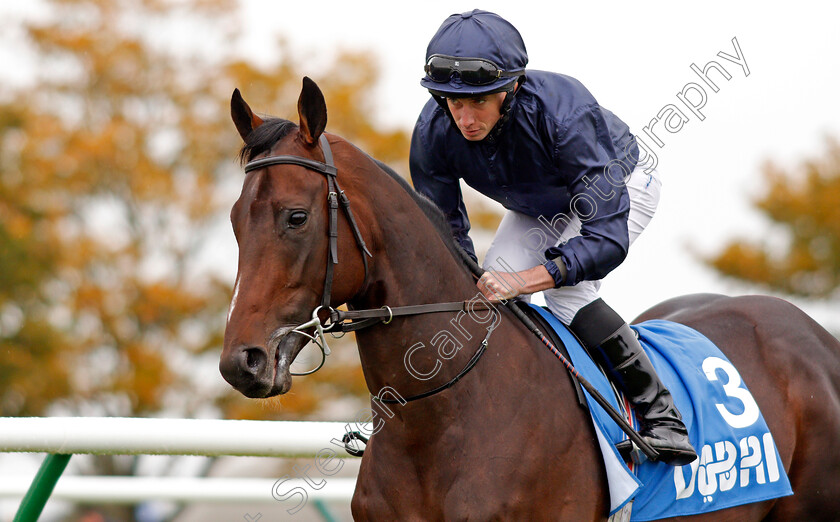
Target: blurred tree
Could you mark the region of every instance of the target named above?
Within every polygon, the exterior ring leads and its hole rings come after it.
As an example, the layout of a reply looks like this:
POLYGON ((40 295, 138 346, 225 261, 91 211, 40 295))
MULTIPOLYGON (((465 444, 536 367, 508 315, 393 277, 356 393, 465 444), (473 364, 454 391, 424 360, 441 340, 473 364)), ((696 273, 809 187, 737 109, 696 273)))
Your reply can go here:
POLYGON ((825 299, 837 298, 840 285, 840 145, 835 139, 827 139, 825 157, 803 162, 796 172, 786 172, 771 162, 762 167, 767 190, 755 203, 756 207, 784 232, 787 240, 785 245, 743 240, 731 241, 718 255, 706 260, 710 265, 725 275, 792 295, 825 299))
MULTIPOLYGON (((231 287, 211 269, 215 237, 229 231, 227 214, 243 179, 235 157, 241 142, 229 117, 229 99, 234 87, 239 87, 253 107, 296 121, 296 102, 303 74, 312 76, 322 87, 331 110, 328 130, 342 135, 402 172, 407 172, 408 133, 378 129, 371 121, 377 72, 372 61, 343 52, 324 69, 312 71, 296 63, 284 41, 260 52, 278 59, 261 68, 235 51, 243 23, 236 18, 237 6, 233 0, 57 0, 47 3, 46 15, 23 23, 26 41, 20 43, 34 56, 36 73, 24 87, 0 86, 0 416, 61 414, 139 416, 152 415, 271 419, 355 413, 330 409, 336 398, 355 397, 359 408, 366 403, 367 391, 351 338, 338 343, 327 368, 297 385, 293 393, 272 401, 248 400, 224 383, 217 369, 231 287)), ((138 459, 99 457, 77 462, 90 473, 134 474, 138 459)), ((129 521, 134 515, 130 508, 109 513, 112 518, 129 521)), ((0 25, 22 24, 22 20, 6 19, 0 25)), ((237 254, 233 250, 224 253, 233 264, 237 254)))
POLYGON ((236 21, 237 6, 232 0, 57 0, 49 3, 48 16, 25 24, 28 46, 36 58, 36 75, 27 87, 0 89, 0 415, 86 414, 91 415, 217 415, 234 418, 298 418, 319 411, 325 401, 349 394, 363 398, 367 393, 356 357, 331 358, 331 367, 297 386, 294 393, 267 405, 240 397, 223 382, 217 368, 231 284, 208 269, 213 240, 239 190, 241 172, 234 159, 241 143, 228 114, 232 89, 239 86, 254 108, 296 120, 295 106, 303 74, 311 75, 322 87, 330 109, 329 128, 406 173, 408 133, 378 129, 371 121, 374 105, 371 90, 378 77, 372 61, 344 52, 323 70, 311 71, 295 62, 283 41, 260 52, 278 59, 262 69, 235 52, 241 24, 236 21))
MULTIPOLYGON (((220 227, 230 235, 227 214, 243 178, 235 156, 241 143, 228 114, 232 88, 239 86, 254 108, 296 120, 296 101, 304 73, 318 81, 327 97, 330 113, 328 130, 342 135, 402 172, 407 172, 408 136, 404 131, 381 131, 371 121, 377 72, 370 61, 344 52, 323 70, 307 70, 292 59, 288 46, 281 42, 260 52, 278 59, 263 69, 234 52, 239 32, 235 3, 229 0, 58 0, 48 3, 47 16, 25 24, 26 46, 36 60, 35 75, 25 88, 0 87, 0 415, 158 415, 266 419, 351 414, 366 403, 367 392, 351 338, 336 344, 328 367, 297 384, 291 394, 271 401, 248 400, 233 390, 220 377, 217 367, 231 285, 207 268, 220 227)), ((87 473, 134 474, 141 465, 138 459, 104 456, 73 461, 87 473)), ((97 508, 113 520, 131 520, 136 516, 132 507, 97 508)), ((223 253, 234 263, 236 251, 223 253)))

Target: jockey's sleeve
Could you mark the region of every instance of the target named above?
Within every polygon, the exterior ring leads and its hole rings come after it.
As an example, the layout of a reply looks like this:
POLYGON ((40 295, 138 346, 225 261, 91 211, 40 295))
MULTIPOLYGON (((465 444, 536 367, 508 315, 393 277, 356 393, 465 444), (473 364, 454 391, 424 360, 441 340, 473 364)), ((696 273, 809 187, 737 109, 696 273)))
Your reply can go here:
POLYGON ((470 224, 464 203, 458 177, 452 176, 447 176, 442 167, 435 164, 434 154, 425 146, 419 132, 416 128, 411 141, 410 158, 409 164, 412 182, 416 190, 433 201, 444 214, 449 224, 453 236, 458 243, 473 259, 477 261, 473 242, 469 236, 470 224))
POLYGON ((596 104, 581 107, 563 123, 555 141, 554 158, 563 172, 570 172, 567 182, 571 196, 570 212, 581 220, 582 224, 579 236, 574 237, 564 244, 546 249, 544 266, 554 278, 556 286, 572 286, 583 280, 597 280, 604 277, 625 259, 629 246, 628 225, 629 197, 625 181, 632 170, 619 162, 604 116, 596 104), (557 267, 559 263, 565 264, 565 278, 557 267))

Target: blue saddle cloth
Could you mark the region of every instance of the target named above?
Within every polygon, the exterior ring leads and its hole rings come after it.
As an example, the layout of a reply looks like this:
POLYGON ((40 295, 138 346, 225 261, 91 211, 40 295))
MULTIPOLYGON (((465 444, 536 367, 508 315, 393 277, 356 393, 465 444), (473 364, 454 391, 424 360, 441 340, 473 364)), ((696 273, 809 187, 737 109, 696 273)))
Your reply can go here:
MULTIPOLYGON (((647 461, 635 467, 635 476, 620 458, 613 445, 627 438, 617 425, 589 395, 585 393, 604 455, 611 492, 611 513, 633 499, 631 521, 644 521, 677 516, 697 514, 793 494, 788 478, 769 430, 756 403, 734 367, 720 350, 702 334, 681 324, 662 320, 652 320, 633 326, 662 381, 670 391, 688 429, 691 442, 700 457, 689 465, 678 467, 647 461)), ((566 327, 545 309, 531 305, 554 327, 569 352, 572 363, 581 375, 617 408, 617 401, 607 380, 566 327)))

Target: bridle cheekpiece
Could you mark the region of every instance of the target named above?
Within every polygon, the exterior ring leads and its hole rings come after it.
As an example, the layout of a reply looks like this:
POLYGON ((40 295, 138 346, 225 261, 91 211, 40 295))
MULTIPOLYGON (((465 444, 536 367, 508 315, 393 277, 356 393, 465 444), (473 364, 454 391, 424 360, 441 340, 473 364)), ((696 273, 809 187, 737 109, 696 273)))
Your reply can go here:
POLYGON ((366 282, 369 270, 367 257, 372 257, 366 245, 352 213, 349 200, 337 181, 337 172, 329 143, 325 135, 321 134, 319 140, 324 156, 324 162, 293 155, 277 155, 256 159, 247 163, 244 168, 245 173, 273 165, 289 164, 301 166, 324 175, 328 184, 329 240, 329 258, 327 262, 324 289, 320 305, 313 311, 311 320, 296 327, 292 330, 307 337, 321 348, 322 359, 318 367, 313 370, 291 375, 307 375, 313 373, 322 367, 330 351, 323 334, 330 329, 330 325, 323 325, 318 314, 323 309, 328 311, 331 318, 335 316, 336 311, 330 306, 334 267, 338 262, 338 208, 340 202, 361 252, 366 282), (315 327, 315 335, 308 334, 304 330, 315 327))

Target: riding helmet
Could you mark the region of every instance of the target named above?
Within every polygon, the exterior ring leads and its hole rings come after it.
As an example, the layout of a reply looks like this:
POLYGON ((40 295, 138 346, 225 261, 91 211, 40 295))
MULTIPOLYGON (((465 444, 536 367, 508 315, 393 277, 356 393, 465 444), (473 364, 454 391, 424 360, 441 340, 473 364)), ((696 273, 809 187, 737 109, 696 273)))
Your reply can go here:
POLYGON ((452 74, 446 82, 435 82, 427 75, 419 83, 437 97, 462 97, 511 90, 518 79, 524 80, 525 68, 528 62, 528 57, 523 39, 515 27, 497 14, 482 10, 476 9, 469 12, 449 16, 438 29, 428 45, 426 53, 426 64, 435 55, 462 58, 477 58, 490 61, 508 74, 521 71, 522 75, 504 76, 486 85, 471 85, 462 81, 459 74, 452 74))

